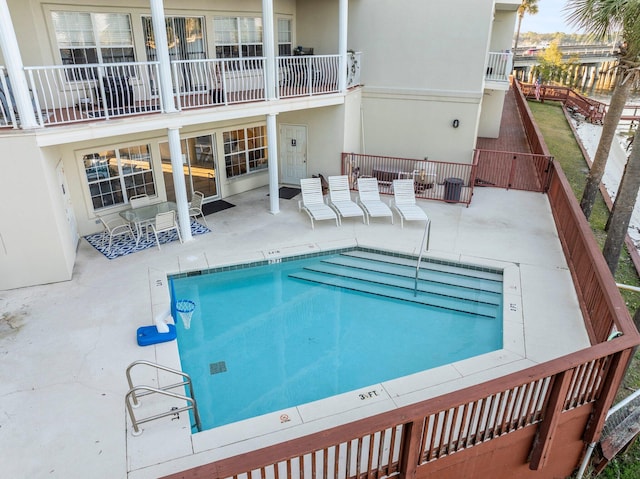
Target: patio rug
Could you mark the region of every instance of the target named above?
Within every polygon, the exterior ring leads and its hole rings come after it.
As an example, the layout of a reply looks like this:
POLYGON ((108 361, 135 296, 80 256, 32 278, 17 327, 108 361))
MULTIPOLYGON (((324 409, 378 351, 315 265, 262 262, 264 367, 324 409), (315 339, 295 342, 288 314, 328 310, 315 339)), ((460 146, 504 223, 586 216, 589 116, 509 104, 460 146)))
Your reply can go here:
POLYGON ((279 198, 284 199, 291 199, 301 193, 301 191, 299 188, 285 187, 284 186, 279 188, 279 198))
MULTIPOLYGON (((109 259, 113 259, 143 250, 156 246, 155 238, 151 230, 149 236, 143 235, 136 247, 134 239, 127 235, 118 236, 113 239, 110 251, 107 251, 108 243, 108 238, 103 246, 103 233, 99 233, 88 235, 84 237, 89 244, 109 259)), ((178 240, 177 232, 173 231, 159 233, 159 240, 161 245, 178 240)), ((200 235, 212 231, 195 220, 191 220, 191 227, 192 235, 200 235)))
POLYGON ((202 205, 202 210, 205 216, 214 213, 230 208, 236 206, 223 200, 219 200, 213 202, 202 205))

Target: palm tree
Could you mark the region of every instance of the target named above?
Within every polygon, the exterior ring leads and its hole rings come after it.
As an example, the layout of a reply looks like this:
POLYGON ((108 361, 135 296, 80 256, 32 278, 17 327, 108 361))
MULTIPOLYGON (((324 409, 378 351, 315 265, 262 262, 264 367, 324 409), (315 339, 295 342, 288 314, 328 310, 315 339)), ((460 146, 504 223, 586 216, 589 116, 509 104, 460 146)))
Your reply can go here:
POLYGON ((605 39, 611 34, 621 31, 626 48, 620 49, 618 69, 620 70, 607 113, 605 117, 601 136, 591 168, 588 174, 580 205, 585 217, 589 219, 599 188, 619 120, 629 95, 635 76, 638 71, 638 55, 640 51, 640 0, 569 0, 565 8, 568 13, 567 19, 570 23, 587 32, 598 39, 605 39))
POLYGON ((521 4, 517 10, 518 18, 518 22, 517 29, 514 46, 514 52, 518 45, 521 25, 523 18, 526 13, 533 15, 538 14, 538 0, 522 0, 521 4))
POLYGON ((603 250, 603 254, 612 274, 616 272, 618 265, 621 252, 635 205, 638 192, 640 185, 640 146, 634 145, 626 164, 622 178, 616 196, 615 201, 608 224, 608 231, 603 250))

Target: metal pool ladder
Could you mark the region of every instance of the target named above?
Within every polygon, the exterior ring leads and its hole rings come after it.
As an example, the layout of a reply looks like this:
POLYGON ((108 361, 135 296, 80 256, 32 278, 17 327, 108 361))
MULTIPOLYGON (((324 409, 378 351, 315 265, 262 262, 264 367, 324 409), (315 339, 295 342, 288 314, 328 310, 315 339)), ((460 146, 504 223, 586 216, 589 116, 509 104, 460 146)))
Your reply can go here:
POLYGON ((131 433, 135 436, 142 434, 142 429, 138 425, 165 417, 176 415, 184 411, 193 410, 196 430, 201 431, 201 423, 193 390, 192 382, 189 375, 181 371, 170 368, 145 360, 139 360, 130 364, 126 369, 126 373, 129 389, 125 397, 125 404, 133 426, 134 431, 131 433), (180 376, 184 379, 181 382, 158 388, 144 385, 133 386, 131 375, 132 368, 139 365, 144 365, 180 376), (143 418, 136 419, 133 409, 140 406, 139 397, 145 396, 152 394, 159 394, 188 402, 187 406, 179 407, 175 407, 166 412, 143 418), (188 386, 189 390, 189 396, 182 395, 169 391, 182 386, 188 386))
POLYGON ((420 247, 420 250, 416 266, 414 286, 414 297, 417 296, 418 277, 419 275, 420 265, 423 253, 429 249, 430 229, 431 220, 427 219, 423 236, 420 247))

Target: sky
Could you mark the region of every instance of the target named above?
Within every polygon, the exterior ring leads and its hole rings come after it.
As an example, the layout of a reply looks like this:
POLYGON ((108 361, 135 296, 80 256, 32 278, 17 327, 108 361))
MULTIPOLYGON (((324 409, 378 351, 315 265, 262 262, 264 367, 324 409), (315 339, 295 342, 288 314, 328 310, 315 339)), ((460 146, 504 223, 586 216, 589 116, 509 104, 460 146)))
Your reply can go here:
POLYGON ((526 14, 522 21, 521 32, 552 33, 558 32, 569 33, 574 33, 578 30, 576 28, 568 25, 566 21, 566 12, 563 10, 566 5, 566 0, 538 0, 538 13, 534 15, 526 14))

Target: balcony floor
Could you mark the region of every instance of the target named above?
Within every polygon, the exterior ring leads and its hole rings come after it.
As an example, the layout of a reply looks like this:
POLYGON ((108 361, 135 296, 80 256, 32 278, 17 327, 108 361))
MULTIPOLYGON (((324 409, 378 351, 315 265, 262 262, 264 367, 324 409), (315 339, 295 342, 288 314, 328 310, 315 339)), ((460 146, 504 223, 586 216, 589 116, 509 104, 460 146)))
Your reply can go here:
MULTIPOLYGON (((324 220, 312 231, 308 217, 297 209, 297 199, 280 201, 281 213, 270 215, 267 187, 225 199, 237 206, 206 217, 213 231, 182 245, 176 242, 109 261, 81 239, 72 281, 2 292, 0 302, 3 313, 0 331, 2 413, 0 443, 3 453, 3 473, 8 477, 83 477, 89 474, 94 478, 155 478, 166 474, 400 406, 503 375, 589 346, 571 279, 554 226, 545 194, 477 187, 470 206, 424 201, 420 202, 433 221, 430 256, 452 260, 505 267, 506 283, 505 349, 378 386, 387 393, 364 407, 344 395, 288 411, 296 420, 282 425, 278 413, 190 436, 184 413, 177 422, 167 418, 144 425, 144 434, 133 438, 123 402, 127 389, 125 369, 133 361, 143 359, 175 367, 179 362, 175 342, 140 348, 134 339, 137 327, 153 323, 151 306, 167 296, 165 275, 249 260, 356 245, 416 254, 424 230, 420 223, 393 224, 378 218, 369 225, 347 218, 341 227, 324 220)), ((157 383, 155 376, 141 383, 157 383)))

